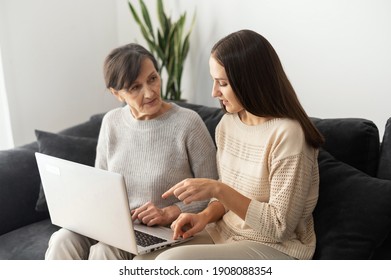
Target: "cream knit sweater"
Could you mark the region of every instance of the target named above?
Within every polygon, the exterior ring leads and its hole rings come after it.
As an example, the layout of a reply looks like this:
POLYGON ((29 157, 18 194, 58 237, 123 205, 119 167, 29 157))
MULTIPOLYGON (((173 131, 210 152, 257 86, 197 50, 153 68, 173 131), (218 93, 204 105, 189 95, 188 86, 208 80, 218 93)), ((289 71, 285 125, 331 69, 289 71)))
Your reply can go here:
POLYGON ((183 179, 194 177, 217 178, 216 161, 216 149, 212 139, 203 121, 196 112, 172 104, 172 108, 161 116, 151 120, 142 121, 134 119, 128 106, 112 110, 105 115, 103 119, 98 142, 95 166, 99 168, 123 174, 126 182, 130 209, 134 209, 150 201, 160 208, 175 204, 184 212, 198 212, 206 206, 207 202, 199 202, 186 205, 173 196, 164 200, 160 197, 164 192, 183 179))
POLYGON ((263 124, 255 126, 249 126, 242 123, 237 114, 225 114, 216 129, 217 161, 220 180, 244 195, 252 199, 244 221, 231 211, 227 211, 222 220, 211 226, 208 230, 216 243, 221 243, 239 240, 250 240, 268 245, 298 259, 309 259, 313 256, 316 241, 314 229, 312 213, 317 202, 319 181, 317 158, 318 151, 308 145, 305 141, 303 132, 298 122, 288 119, 274 119, 263 124))

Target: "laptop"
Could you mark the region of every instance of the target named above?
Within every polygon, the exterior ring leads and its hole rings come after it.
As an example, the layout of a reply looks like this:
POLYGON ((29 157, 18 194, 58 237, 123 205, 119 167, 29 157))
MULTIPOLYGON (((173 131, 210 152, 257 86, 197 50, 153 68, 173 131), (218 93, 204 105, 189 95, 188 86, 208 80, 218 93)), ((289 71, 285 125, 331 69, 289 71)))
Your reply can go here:
POLYGON ((176 240, 172 239, 173 232, 170 228, 157 226, 151 227, 132 221, 124 178, 119 174, 47 155, 37 152, 35 154, 51 220, 53 224, 126 251, 136 255, 142 254, 184 242, 190 239, 182 239, 176 240))

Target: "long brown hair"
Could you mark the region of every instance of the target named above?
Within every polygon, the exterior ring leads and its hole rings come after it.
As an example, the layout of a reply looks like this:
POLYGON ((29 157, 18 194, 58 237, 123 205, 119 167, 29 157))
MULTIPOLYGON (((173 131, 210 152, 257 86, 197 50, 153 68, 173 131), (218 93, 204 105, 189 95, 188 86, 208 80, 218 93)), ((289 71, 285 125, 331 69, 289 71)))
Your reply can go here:
POLYGON ((283 69, 281 62, 276 52, 270 43, 262 35, 250 30, 241 30, 228 35, 217 42, 213 47, 211 53, 214 58, 224 67, 230 84, 238 99, 246 111, 254 115, 261 117, 281 117, 297 120, 300 124, 304 132, 306 140, 312 147, 319 148, 324 142, 324 138, 312 122, 301 105, 293 88, 283 69))

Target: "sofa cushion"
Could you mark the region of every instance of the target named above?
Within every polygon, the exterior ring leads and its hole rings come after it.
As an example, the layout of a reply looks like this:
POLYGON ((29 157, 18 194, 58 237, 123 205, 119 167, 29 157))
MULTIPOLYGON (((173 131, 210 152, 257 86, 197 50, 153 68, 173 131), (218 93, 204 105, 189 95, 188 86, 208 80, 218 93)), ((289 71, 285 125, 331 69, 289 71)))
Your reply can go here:
POLYGON ((327 152, 321 149, 318 157, 320 177, 319 199, 314 212, 315 230, 317 238, 317 244, 314 259, 369 259, 373 257, 375 248, 379 247, 387 237, 390 231, 391 223, 391 181, 371 177, 364 173, 336 159, 327 152))
POLYGON ((60 228, 51 224, 50 219, 46 219, 39 222, 33 223, 0 236, 0 260, 43 260, 48 246, 48 242, 52 233, 60 228))
POLYGON ((0 151, 0 235, 8 232, 23 226, 43 219, 48 217, 48 213, 38 213, 34 211, 39 191, 40 179, 34 154, 34 150, 19 147, 12 149, 0 151))
MULTIPOLYGON (((95 138, 80 137, 65 135, 35 130, 39 149, 39 152, 49 155, 72 161, 91 166, 94 166, 96 153, 97 139, 95 138)), ((39 195, 36 206, 36 211, 48 211, 43 189, 41 184, 39 195)))
POLYGON ((105 113, 102 113, 91 116, 89 120, 80 124, 67 128, 59 132, 59 134, 61 134, 79 137, 95 138, 97 139, 98 138, 102 120, 105 113))
POLYGON ((376 176, 380 146, 379 141, 379 131, 375 124, 369 120, 357 118, 346 118, 324 119, 312 118, 313 122, 325 138, 324 148, 337 159, 346 163, 372 176, 376 176))

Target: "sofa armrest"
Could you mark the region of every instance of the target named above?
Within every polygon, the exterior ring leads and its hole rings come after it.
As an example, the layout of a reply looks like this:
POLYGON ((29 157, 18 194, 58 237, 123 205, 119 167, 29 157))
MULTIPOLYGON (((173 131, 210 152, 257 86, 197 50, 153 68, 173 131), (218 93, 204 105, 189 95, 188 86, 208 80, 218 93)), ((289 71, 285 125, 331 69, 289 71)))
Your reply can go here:
POLYGON ((390 117, 387 121, 381 145, 377 177, 383 179, 391 180, 391 119, 390 117))
POLYGON ((40 213, 35 211, 35 207, 38 196, 40 183, 40 178, 34 154, 39 148, 35 142, 27 145, 13 149, 0 151, 0 235, 21 227, 43 219, 48 217, 48 212, 40 213))

